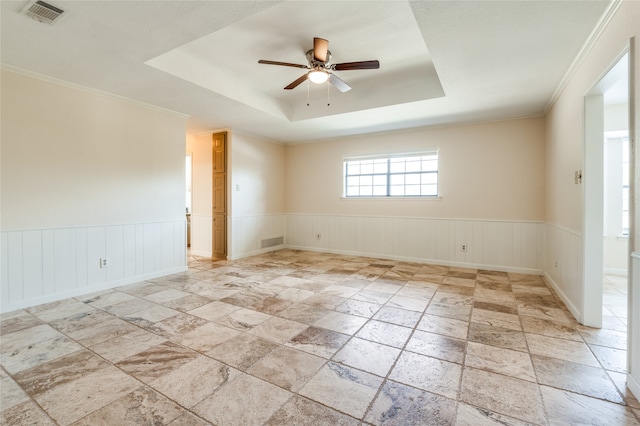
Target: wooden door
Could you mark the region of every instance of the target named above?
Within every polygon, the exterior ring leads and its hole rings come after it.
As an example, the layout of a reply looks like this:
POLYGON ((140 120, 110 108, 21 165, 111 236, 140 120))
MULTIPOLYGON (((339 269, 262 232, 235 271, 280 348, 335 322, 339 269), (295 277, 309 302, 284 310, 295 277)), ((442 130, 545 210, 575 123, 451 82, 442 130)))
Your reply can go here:
POLYGON ((213 208, 212 214, 213 218, 212 229, 212 255, 216 258, 226 258, 227 251, 226 212, 227 214, 226 189, 226 133, 217 133, 212 135, 213 150, 212 175, 213 180, 212 184, 213 188, 212 200, 213 208))

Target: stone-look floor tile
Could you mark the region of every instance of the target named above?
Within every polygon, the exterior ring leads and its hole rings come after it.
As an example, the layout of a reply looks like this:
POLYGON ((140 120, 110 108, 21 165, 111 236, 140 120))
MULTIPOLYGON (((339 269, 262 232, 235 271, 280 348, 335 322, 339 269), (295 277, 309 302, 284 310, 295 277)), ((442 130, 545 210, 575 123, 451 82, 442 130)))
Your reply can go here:
POLYGON ((13 377, 29 395, 35 397, 53 388, 73 381, 86 375, 109 366, 110 364, 88 350, 83 349, 68 355, 67 355, 18 373, 13 377))
POLYGON ((163 304, 189 295, 190 293, 172 288, 165 288, 164 290, 150 294, 144 296, 144 299, 148 300, 157 304, 163 304))
POLYGON ((223 343, 235 337, 239 336, 242 332, 214 323, 208 323, 186 333, 174 336, 171 340, 182 345, 197 351, 205 353, 213 349, 218 345, 223 343))
POLYGON ((271 318, 271 315, 244 308, 242 308, 228 315, 215 319, 214 322, 239 331, 246 331, 250 330, 256 326, 271 318))
POLYGON ((59 301, 53 302, 26 309, 27 311, 41 320, 47 322, 49 322, 82 313, 93 311, 95 308, 73 299, 66 299, 59 301))
POLYGON ((47 324, 41 324, 36 326, 22 329, 12 333, 8 333, 2 337, 0 349, 0 354, 8 354, 18 349, 30 346, 46 340, 56 339, 65 337, 62 334, 47 324))
POLYGON ((87 327, 97 326, 106 321, 110 321, 115 319, 112 315, 100 310, 94 310, 87 312, 85 312, 49 322, 50 325, 59 331, 66 334, 74 332, 87 327))
POLYGON ((298 395, 294 395, 277 411, 273 415, 265 424, 265 426, 281 426, 285 425, 308 426, 361 426, 361 422, 353 418, 298 395))
POLYGON ((473 296, 474 292, 474 287, 470 286, 464 286, 454 285, 447 283, 446 284, 443 279, 443 283, 438 287, 436 294, 446 294, 466 296, 473 296))
POLYGON ((4 411, 31 399, 29 397, 14 380, 7 376, 0 378, 0 411, 4 411))
POLYGON ((137 330, 99 343, 89 347, 93 352, 114 363, 115 363, 154 346, 164 343, 166 340, 165 338, 144 330, 137 329, 137 330))
POLYGON ((169 373, 149 383, 149 385, 186 408, 191 408, 205 398, 213 394, 214 391, 225 385, 239 375, 239 371, 215 360, 204 356, 199 356, 169 373))
POLYGON ((533 426, 533 424, 528 422, 523 421, 482 408, 476 407, 460 402, 458 405, 456 420, 456 426, 494 426, 503 425, 514 426, 533 426))
POLYGON ((527 352, 527 344, 524 333, 520 331, 509 329, 478 323, 470 323, 469 330, 468 340, 488 345, 511 349, 527 352))
POLYGON ((433 315, 455 319, 463 321, 468 321, 471 311, 471 306, 469 305, 452 304, 437 302, 435 302, 432 300, 425 312, 426 314, 433 315))
POLYGON ((57 425, 37 404, 30 400, 28 400, 9 408, 0 410, 0 423, 4 426, 24 426, 22 425, 52 426, 57 425))
POLYGON ((184 313, 180 313, 176 315, 155 323, 145 328, 148 331, 166 338, 169 339, 175 336, 190 332, 208 323, 208 321, 202 318, 184 313))
POLYGON ((568 315, 564 310, 557 308, 548 307, 537 305, 519 305, 518 309, 520 316, 531 316, 533 317, 571 324, 571 321, 568 315))
POLYGON ((156 305, 151 302, 143 299, 135 298, 130 300, 107 306, 101 309, 110 314, 121 318, 130 314, 150 308, 156 305))
POLYGON ((368 320, 365 318, 338 312, 330 312, 313 324, 315 327, 319 327, 335 331, 341 333, 351 335, 355 334, 368 320))
POLYGON ((587 343, 623 350, 627 350, 627 333, 603 329, 595 329, 580 326, 579 332, 587 343))
POLYGON ((335 285, 330 285, 321 291, 322 294, 326 294, 340 297, 349 298, 359 292, 359 289, 347 286, 335 285))
POLYGON ((399 295, 395 294, 386 304, 386 306, 396 308, 412 311, 418 312, 422 313, 430 302, 427 300, 404 296, 399 295))
POLYGON ((243 333, 219 345, 207 352, 207 355, 234 367, 240 370, 245 371, 263 357, 279 346, 272 342, 250 334, 243 333))
POLYGON ((376 304, 357 300, 349 299, 344 302, 335 308, 336 311, 352 315, 368 318, 370 318, 380 310, 381 306, 376 304))
POLYGON ((395 348, 366 340, 353 338, 338 352, 334 355, 333 360, 354 368, 372 373, 380 376, 385 377, 391 368, 400 353, 400 349, 395 348))
POLYGON ((276 386, 246 374, 241 374, 236 378, 197 405, 192 409, 195 413, 216 425, 260 425, 266 421, 291 397, 290 393, 276 386))
POLYGON ((376 320, 391 323, 405 327, 414 328, 420 319, 422 314, 419 312, 413 311, 387 306, 381 308, 373 317, 376 320))
POLYGON ((394 426, 417 425, 428 425, 439 426, 456 424, 456 401, 448 398, 388 380, 383 387, 363 420, 375 425, 394 426))
POLYGON ((51 338, 44 340, 35 341, 24 346, 15 347, 10 351, 5 351, 4 339, 8 336, 14 337, 14 335, 30 329, 26 329, 3 337, 2 348, 3 352, 0 355, 0 365, 10 373, 15 374, 19 372, 42 364, 60 357, 77 351, 84 348, 72 340, 58 333, 58 337, 51 338))
POLYGON ((299 288, 293 287, 289 287, 278 293, 276 297, 293 302, 301 302, 310 297, 316 294, 312 291, 306 290, 299 288))
POLYGON ((263 299, 261 299, 255 303, 248 306, 248 308, 256 311, 271 315, 276 315, 282 311, 296 304, 290 301, 278 298, 279 297, 270 296, 263 299))
POLYGON ((452 362, 459 363, 463 363, 466 346, 466 341, 432 333, 416 330, 406 345, 405 350, 441 359, 452 362))
POLYGON ((474 309, 481 309, 485 310, 518 315, 517 307, 513 304, 494 301, 485 301, 475 300, 473 306, 474 309))
POLYGON ((251 329, 249 333, 280 344, 283 344, 309 327, 308 325, 278 317, 272 317, 259 325, 251 329))
POLYGON ((546 386, 540 386, 544 405, 549 420, 549 424, 558 426, 572 424, 581 424, 609 426, 612 425, 636 425, 640 424, 633 416, 630 410, 621 405, 546 386))
POLYGON ((132 332, 137 331, 139 328, 121 319, 111 316, 109 318, 94 325, 65 333, 71 338, 85 346, 89 346, 132 332))
POLYGON ((408 352, 403 352, 400 356, 397 362, 389 376, 390 379, 434 393, 453 399, 457 398, 462 369, 461 365, 421 355, 408 352))
POLYGON ((155 305, 155 306, 123 316, 123 319, 132 323, 143 327, 147 327, 156 322, 158 322, 173 316, 180 314, 180 312, 160 305, 155 305))
POLYGON ((517 314, 512 314, 481 309, 473 309, 471 317, 471 322, 509 329, 520 331, 522 330, 520 318, 517 314))
POLYGON ((230 314, 242 308, 235 305, 230 304, 219 301, 215 301, 208 304, 199 307, 187 312, 191 315, 194 315, 208 320, 213 321, 217 319, 230 314))
POLYGON ((88 304, 96 308, 103 308, 123 302, 136 299, 136 297, 126 293, 120 291, 108 290, 109 291, 104 291, 97 294, 88 295, 77 299, 84 303, 88 304))
POLYGON ((537 424, 545 424, 546 420, 537 384, 505 376, 471 368, 465 368, 462 377, 462 382, 460 394, 460 401, 532 423, 537 424))
POLYGON ((359 338, 379 343, 398 348, 403 348, 411 334, 412 330, 409 328, 374 320, 370 320, 365 324, 355 336, 359 338))
POLYGON ((299 394, 326 405, 359 419, 363 417, 368 406, 375 396, 382 383, 383 379, 374 375, 336 363, 329 362, 300 390, 299 394))
POLYGON ((579 332, 571 324, 527 316, 521 316, 521 321, 524 331, 528 333, 538 334, 567 340, 583 341, 583 340, 579 332))
POLYGON ((184 410, 176 404, 153 390, 143 386, 123 397, 109 404, 74 423, 73 426, 107 426, 111 425, 132 426, 147 424, 151 421, 155 424, 168 424, 184 412, 184 410))
POLYGON ((84 375, 72 381, 54 387, 39 395, 35 398, 39 405, 57 422, 61 424, 70 424, 120 398, 140 387, 140 383, 135 379, 112 366, 109 366, 84 375))
POLYGON ((121 291, 138 297, 142 297, 161 291, 168 289, 163 285, 147 281, 148 282, 137 283, 124 286, 117 288, 121 291))
POLYGON ((627 362, 627 351, 606 347, 594 345, 589 345, 589 347, 603 367, 607 370, 624 373, 626 372, 627 362))
POLYGON ((395 295, 410 297, 429 301, 434 295, 437 290, 438 285, 430 282, 414 280, 415 281, 410 281, 401 289, 395 295))
POLYGON ((190 350, 182 347, 172 342, 166 342, 159 345, 154 346, 118 362, 116 366, 131 375, 146 383, 150 382, 180 367, 198 356, 196 352, 190 350))
POLYGON ((306 352, 329 359, 333 355, 349 340, 349 336, 329 330, 315 327, 310 327, 297 335, 284 345, 306 352))
POLYGON ((623 403, 623 400, 613 383, 602 368, 589 366, 572 362, 541 356, 533 355, 532 359, 538 381, 538 383, 609 401, 616 403, 623 403))
POLYGON ((363 301, 367 302, 381 305, 387 302, 391 298, 393 294, 386 293, 377 291, 366 290, 362 290, 350 298, 352 299, 363 301))
POLYGON ((307 299, 303 302, 308 305, 317 306, 330 310, 332 310, 346 301, 347 299, 343 297, 335 296, 328 294, 316 293, 307 299))
POLYGON ((629 407, 637 409, 640 409, 640 402, 631 392, 627 386, 627 373, 619 373, 611 371, 607 371, 607 373, 622 396, 629 407))
POLYGON ((583 364, 598 367, 599 364, 585 343, 560 339, 527 333, 526 338, 529 346, 529 350, 532 355, 540 355, 573 362, 577 362, 583 364))
POLYGON ((186 296, 163 303, 164 306, 173 309, 177 310, 181 312, 187 312, 212 302, 212 300, 201 295, 187 293, 186 296))
POLYGON ((189 412, 184 412, 170 423, 167 425, 172 426, 214 426, 213 424, 189 412))
POLYGON ((288 319, 290 320, 308 324, 312 324, 328 314, 331 311, 322 307, 303 304, 294 304, 289 307, 279 312, 277 316, 288 319))
POLYGON ((391 283, 387 280, 381 278, 377 278, 377 279, 363 289, 363 291, 367 291, 387 293, 389 296, 393 296, 395 294, 399 291, 403 284, 401 283, 391 283))
POLYGON ((465 360, 465 366, 488 371, 505 375, 528 381, 535 382, 536 379, 529 354, 522 352, 483 344, 474 342, 468 342, 465 360))
POLYGON ((0 336, 22 330, 28 328, 34 327, 43 323, 41 320, 25 311, 21 310, 4 314, 0 318, 0 336))
POLYGON ((435 333, 461 339, 466 339, 467 337, 469 326, 469 322, 450 318, 442 317, 434 315, 424 314, 416 328, 423 331, 435 333))
MULTIPOLYGON (((501 304, 512 307, 514 311, 517 311, 517 306, 515 297, 511 291, 505 291, 501 290, 484 288, 480 286, 475 288, 474 296, 475 302, 486 302, 498 304, 501 304)), ((509 313, 513 313, 517 314, 517 312, 507 312, 509 313)))
POLYGON ((316 374, 326 361, 324 358, 319 357, 287 347, 279 347, 265 356, 253 365, 247 372, 252 375, 290 391, 296 392, 307 383, 310 378, 316 374))
POLYGON ((447 276, 443 279, 442 284, 452 286, 472 288, 476 287, 475 286, 475 282, 476 282, 474 278, 464 278, 466 277, 470 277, 474 275, 468 275, 464 274, 461 276, 450 276, 452 275, 447 276))

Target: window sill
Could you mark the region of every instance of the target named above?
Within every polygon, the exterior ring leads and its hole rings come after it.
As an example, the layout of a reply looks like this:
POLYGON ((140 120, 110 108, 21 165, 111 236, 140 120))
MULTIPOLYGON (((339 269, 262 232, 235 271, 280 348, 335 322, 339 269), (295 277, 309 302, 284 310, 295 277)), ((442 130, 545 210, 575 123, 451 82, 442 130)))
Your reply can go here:
POLYGON ((438 201, 442 200, 442 196, 387 196, 355 197, 350 197, 340 196, 341 200, 410 200, 433 201, 438 201))

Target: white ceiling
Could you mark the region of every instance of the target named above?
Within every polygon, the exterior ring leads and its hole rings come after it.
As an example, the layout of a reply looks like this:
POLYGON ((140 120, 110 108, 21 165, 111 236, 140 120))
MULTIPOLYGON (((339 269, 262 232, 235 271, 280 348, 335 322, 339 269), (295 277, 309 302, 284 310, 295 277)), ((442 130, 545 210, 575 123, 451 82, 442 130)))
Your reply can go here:
POLYGON ((31 72, 74 83, 189 115, 188 132, 193 133, 229 127, 283 142, 300 142, 355 134, 423 126, 493 120, 542 114, 567 71, 607 8, 610 0, 528 1, 281 1, 78 1, 44 0, 66 11, 53 26, 34 21, 21 12, 29 1, 0 1, 1 44, 0 57, 3 67, 31 72), (321 85, 303 83, 291 92, 282 88, 305 73, 304 69, 258 64, 259 58, 306 65, 305 52, 312 48, 314 36, 328 39, 333 63, 379 59, 379 70, 338 71, 334 72, 354 88, 344 94, 321 85))

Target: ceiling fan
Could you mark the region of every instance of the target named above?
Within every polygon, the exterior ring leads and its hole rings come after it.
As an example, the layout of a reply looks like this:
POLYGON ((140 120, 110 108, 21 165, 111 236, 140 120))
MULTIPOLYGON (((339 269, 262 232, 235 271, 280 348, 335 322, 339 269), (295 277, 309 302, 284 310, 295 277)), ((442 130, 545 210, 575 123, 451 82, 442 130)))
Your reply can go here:
POLYGON ((309 65, 304 65, 282 62, 266 60, 259 60, 258 63, 293 67, 311 70, 283 88, 289 90, 293 89, 308 79, 312 82, 319 84, 326 82, 327 80, 341 92, 347 92, 352 88, 345 82, 334 74, 332 71, 375 69, 379 69, 379 61, 375 60, 351 62, 335 64, 329 64, 331 57, 331 53, 328 49, 328 40, 316 37, 314 37, 314 48, 306 52, 306 57, 309 65))

